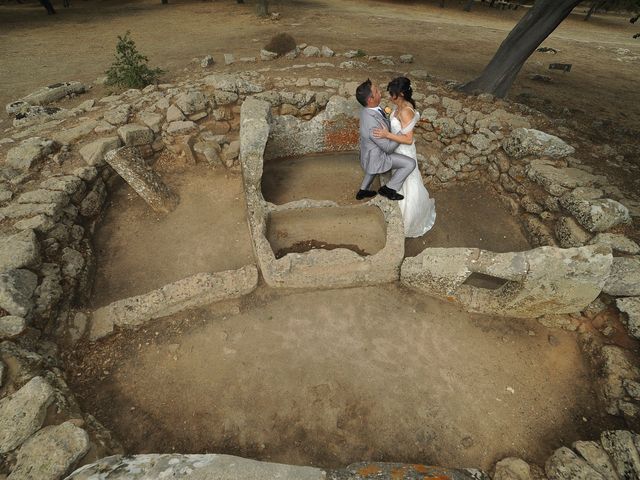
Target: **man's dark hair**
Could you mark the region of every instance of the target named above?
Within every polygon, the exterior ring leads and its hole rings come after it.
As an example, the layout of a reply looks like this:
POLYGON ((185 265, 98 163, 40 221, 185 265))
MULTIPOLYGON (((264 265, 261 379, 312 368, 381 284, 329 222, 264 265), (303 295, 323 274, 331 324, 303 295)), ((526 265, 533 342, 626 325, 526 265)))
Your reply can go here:
POLYGON ((372 85, 371 81, 372 80, 368 79, 358 86, 356 90, 356 99, 363 107, 367 107, 367 101, 372 93, 371 89, 372 85))

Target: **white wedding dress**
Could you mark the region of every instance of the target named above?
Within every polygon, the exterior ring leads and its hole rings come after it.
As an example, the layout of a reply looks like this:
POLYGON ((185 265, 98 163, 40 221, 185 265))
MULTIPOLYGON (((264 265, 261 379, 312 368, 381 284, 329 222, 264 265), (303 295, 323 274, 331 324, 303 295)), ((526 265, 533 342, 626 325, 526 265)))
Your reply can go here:
MULTIPOLYGON (((416 167, 407 178, 399 192, 405 198, 399 201, 399 206, 403 215, 405 237, 418 237, 423 235, 433 227, 436 218, 435 201, 431 198, 423 183, 417 163, 415 140, 411 145, 401 144, 396 148, 395 152, 409 157, 416 161, 416 167)), ((405 134, 413 130, 420 117, 415 111, 413 120, 403 128, 400 121, 396 116, 394 111, 391 116, 391 134, 405 134)))

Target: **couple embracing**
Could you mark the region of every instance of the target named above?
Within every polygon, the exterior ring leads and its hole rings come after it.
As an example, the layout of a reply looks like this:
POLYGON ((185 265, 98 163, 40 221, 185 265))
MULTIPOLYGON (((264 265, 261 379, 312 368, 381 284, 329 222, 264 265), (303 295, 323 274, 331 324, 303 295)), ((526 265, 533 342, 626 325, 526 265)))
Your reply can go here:
POLYGON ((360 159, 365 175, 356 199, 360 200, 380 194, 393 201, 398 201, 403 215, 405 237, 418 237, 424 234, 434 226, 436 214, 434 200, 430 198, 417 167, 417 157, 413 131, 420 117, 415 108, 410 80, 405 77, 398 77, 391 81, 386 88, 395 107, 394 111, 388 116, 380 106, 381 94, 379 89, 368 80, 357 87, 356 94, 357 101, 364 107, 360 117, 360 159), (375 176, 389 172, 392 174, 377 192, 370 189, 375 176))

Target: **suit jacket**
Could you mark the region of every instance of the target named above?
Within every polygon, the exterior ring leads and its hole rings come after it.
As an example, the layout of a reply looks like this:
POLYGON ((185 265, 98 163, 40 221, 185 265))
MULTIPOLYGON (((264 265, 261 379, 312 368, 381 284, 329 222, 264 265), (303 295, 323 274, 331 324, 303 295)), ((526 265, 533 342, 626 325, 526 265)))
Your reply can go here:
POLYGON ((378 128, 386 128, 388 131, 390 127, 389 120, 377 110, 367 108, 363 108, 360 117, 360 157, 361 165, 364 171, 369 174, 379 174, 390 170, 392 165, 392 161, 389 155, 393 153, 399 144, 396 142, 383 138, 375 138, 373 135, 373 129, 378 128))

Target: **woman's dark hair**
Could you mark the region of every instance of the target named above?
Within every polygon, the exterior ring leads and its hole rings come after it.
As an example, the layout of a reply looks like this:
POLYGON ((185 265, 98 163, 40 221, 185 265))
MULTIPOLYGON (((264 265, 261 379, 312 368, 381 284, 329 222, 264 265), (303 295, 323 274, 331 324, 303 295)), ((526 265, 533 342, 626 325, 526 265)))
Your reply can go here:
POLYGON ((401 96, 412 105, 415 110, 416 105, 415 102, 412 98, 412 94, 413 92, 410 79, 403 77, 398 77, 389 82, 387 88, 387 92, 394 97, 401 96))

